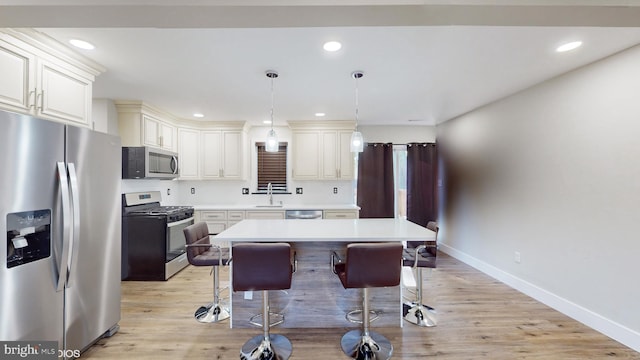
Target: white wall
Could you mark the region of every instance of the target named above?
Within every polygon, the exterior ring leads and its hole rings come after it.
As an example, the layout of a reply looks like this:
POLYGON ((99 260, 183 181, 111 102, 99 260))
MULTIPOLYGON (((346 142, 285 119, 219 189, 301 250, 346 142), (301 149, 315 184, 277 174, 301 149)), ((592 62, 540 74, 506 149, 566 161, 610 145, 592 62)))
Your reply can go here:
POLYGON ((436 128, 433 126, 381 126, 375 125, 377 126, 359 126, 358 129, 362 134, 365 142, 381 142, 386 143, 390 142, 396 144, 404 144, 412 142, 435 142, 436 134, 436 128))
POLYGON ((445 185, 442 191, 442 207, 440 215, 442 248, 449 253, 583 322, 640 351, 640 287, 636 278, 640 246, 638 231, 640 214, 640 45, 629 50, 547 82, 438 126, 437 131, 445 185), (515 251, 521 253, 521 264, 514 261, 515 251))

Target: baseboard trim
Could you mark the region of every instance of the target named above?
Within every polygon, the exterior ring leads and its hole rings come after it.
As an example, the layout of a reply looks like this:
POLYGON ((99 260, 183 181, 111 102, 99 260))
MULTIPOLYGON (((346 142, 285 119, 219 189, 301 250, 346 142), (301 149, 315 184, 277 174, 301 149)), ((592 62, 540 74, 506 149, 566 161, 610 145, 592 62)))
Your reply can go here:
POLYGON ((599 314, 563 298, 491 265, 441 242, 438 246, 439 250, 463 262, 521 292, 562 313, 613 339, 636 351, 640 352, 640 333, 604 317, 599 314))

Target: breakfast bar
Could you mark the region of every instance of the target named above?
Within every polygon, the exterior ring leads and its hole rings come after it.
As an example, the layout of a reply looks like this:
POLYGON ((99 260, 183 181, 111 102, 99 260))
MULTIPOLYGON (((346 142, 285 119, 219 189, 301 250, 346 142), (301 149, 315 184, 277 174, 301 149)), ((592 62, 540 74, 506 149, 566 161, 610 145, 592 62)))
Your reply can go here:
MULTIPOLYGON (((273 291, 270 295, 271 311, 285 314, 286 320, 279 326, 290 328, 341 328, 354 326, 345 317, 346 313, 361 306, 359 299, 359 289, 344 289, 339 280, 330 267, 331 252, 335 251, 344 258, 346 246, 350 243, 365 242, 422 241, 435 240, 435 233, 423 227, 403 219, 333 219, 311 220, 280 220, 255 219, 244 220, 215 236, 211 239, 217 243, 256 242, 289 242, 296 254, 297 271, 293 276, 291 289, 284 291, 273 291)), ((402 310, 401 291, 399 286, 385 288, 375 288, 370 291, 372 308, 381 314, 380 318, 375 322, 375 326, 402 326, 402 310)), ((230 294, 231 327, 252 327, 247 320, 253 315, 261 312, 261 301, 259 293, 245 292, 234 292, 230 294)))

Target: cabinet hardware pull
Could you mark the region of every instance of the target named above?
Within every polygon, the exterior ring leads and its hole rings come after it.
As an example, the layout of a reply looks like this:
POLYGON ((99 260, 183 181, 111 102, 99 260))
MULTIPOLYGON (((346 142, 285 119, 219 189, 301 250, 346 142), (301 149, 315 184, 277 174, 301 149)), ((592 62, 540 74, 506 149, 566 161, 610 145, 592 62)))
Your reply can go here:
POLYGON ((36 90, 32 90, 34 91, 30 91, 27 97, 27 107, 30 108, 35 108, 36 106, 36 100, 35 98, 36 90), (32 95, 34 96, 34 100, 33 103, 30 102, 32 95))

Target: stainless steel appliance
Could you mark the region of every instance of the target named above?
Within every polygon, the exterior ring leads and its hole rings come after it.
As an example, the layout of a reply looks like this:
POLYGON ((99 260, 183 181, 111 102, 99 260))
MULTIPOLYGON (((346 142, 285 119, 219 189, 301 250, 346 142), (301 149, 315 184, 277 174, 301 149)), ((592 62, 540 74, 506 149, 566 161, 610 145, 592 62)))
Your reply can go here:
POLYGON ((186 243, 183 229, 194 223, 193 206, 160 206, 161 196, 160 191, 143 192, 122 194, 122 280, 166 280, 188 265, 186 254, 186 243))
POLYGON ((173 152, 149 147, 122 147, 122 179, 139 179, 146 178, 173 179, 179 177, 178 154, 173 152))
POLYGON ((18 114, 0 111, 0 144, 4 158, 3 174, 0 178, 0 233, 7 235, 0 249, 0 341, 57 341, 60 350, 75 357, 101 337, 112 334, 117 330, 120 317, 120 208, 119 199, 120 189, 121 147, 119 137, 18 114))
POLYGON ((323 211, 321 210, 286 210, 285 213, 285 218, 288 219, 322 219, 323 217, 323 211))

